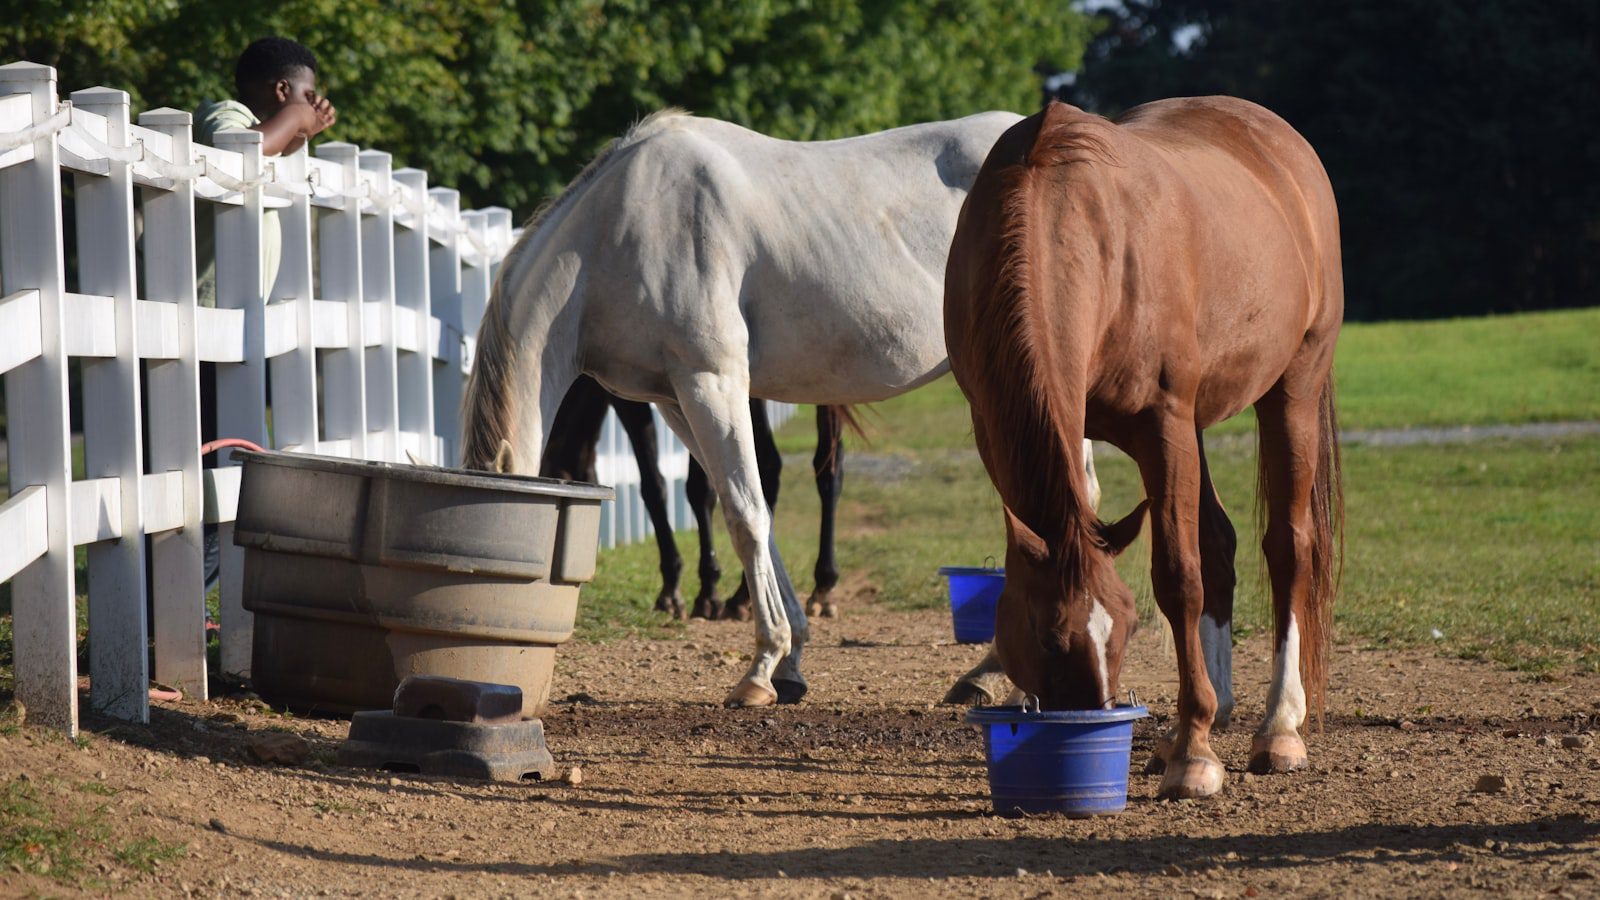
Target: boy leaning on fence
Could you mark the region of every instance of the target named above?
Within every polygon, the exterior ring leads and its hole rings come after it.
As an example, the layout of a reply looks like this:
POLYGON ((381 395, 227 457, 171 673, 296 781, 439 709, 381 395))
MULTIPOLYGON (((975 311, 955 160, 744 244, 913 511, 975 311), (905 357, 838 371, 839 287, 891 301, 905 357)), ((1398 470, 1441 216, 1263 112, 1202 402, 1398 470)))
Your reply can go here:
MULTIPOLYGON (((267 37, 252 43, 240 56, 234 69, 237 98, 207 103, 195 111, 193 136, 197 142, 212 145, 219 130, 241 128, 262 132, 261 152, 264 158, 295 152, 336 121, 336 108, 316 90, 317 63, 315 56, 307 47, 285 37, 267 37)), ((216 306, 215 235, 213 214, 210 203, 196 204, 196 239, 197 299, 201 306, 216 306)), ((280 265, 282 237, 277 213, 267 210, 262 222, 261 296, 269 295, 280 265)), ((216 394, 213 365, 203 363, 200 381, 202 442, 216 437, 216 394)), ((214 526, 207 526, 205 537, 205 566, 208 586, 215 579, 221 554, 214 526)))
MULTIPOLYGON (((336 121, 336 109, 316 91, 317 61, 312 51, 295 41, 280 37, 267 37, 254 42, 240 55, 235 68, 236 98, 203 104, 194 114, 194 140, 210 146, 221 129, 251 128, 262 134, 261 155, 269 158, 296 151, 336 121)), ((201 204, 196 211, 208 221, 197 222, 197 256, 199 302, 205 306, 215 306, 214 232, 209 220, 210 204, 201 204)), ((269 292, 276 275, 281 255, 281 233, 276 214, 268 210, 263 219, 263 295, 269 292)))

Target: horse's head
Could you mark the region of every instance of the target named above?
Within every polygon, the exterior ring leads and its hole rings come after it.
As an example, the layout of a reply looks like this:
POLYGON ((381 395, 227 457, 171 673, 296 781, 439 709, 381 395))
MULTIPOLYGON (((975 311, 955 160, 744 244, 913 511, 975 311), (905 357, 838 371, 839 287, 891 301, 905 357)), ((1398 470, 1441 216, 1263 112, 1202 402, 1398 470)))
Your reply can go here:
POLYGON ((1044 709, 1097 709, 1112 705, 1127 642, 1138 626, 1133 594, 1115 571, 1114 560, 1138 535, 1148 504, 1146 500, 1125 518, 1109 526, 1095 522, 1090 533, 1043 538, 1007 508, 1008 545, 1005 582, 997 611, 995 647, 1007 676, 1023 691, 1038 697, 1044 709))

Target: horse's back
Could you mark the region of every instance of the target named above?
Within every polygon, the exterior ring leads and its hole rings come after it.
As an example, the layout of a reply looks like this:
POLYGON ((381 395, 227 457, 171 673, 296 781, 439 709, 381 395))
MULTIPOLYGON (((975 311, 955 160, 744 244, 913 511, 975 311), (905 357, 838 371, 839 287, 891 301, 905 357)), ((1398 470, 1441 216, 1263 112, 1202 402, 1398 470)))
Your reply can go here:
MULTIPOLYGON (((606 178, 601 205, 613 211, 604 244, 626 246, 639 273, 612 272, 594 286, 613 295, 594 307, 585 333, 613 333, 641 317, 615 294, 631 291, 653 320, 676 332, 663 342, 679 355, 744 353, 751 373, 753 393, 770 398, 842 403, 883 399, 942 373, 945 354, 938 317, 943 269, 960 204, 994 138, 1020 116, 988 113, 839 140, 798 142, 775 139, 721 120, 676 116, 632 146, 606 178)), ((628 365, 613 346, 604 355, 619 368, 628 365)), ((688 358, 689 364, 716 368, 722 360, 688 358)))
MULTIPOLYGON (((1012 128, 997 142, 962 217, 980 220, 974 245, 952 247, 952 278, 968 282, 956 302, 962 307, 988 293, 983 282, 1009 276, 984 260, 1000 259, 1019 218, 1040 217, 1031 232, 1039 289, 1049 291, 1054 332, 1071 342, 1087 340, 1102 365, 1116 370, 1099 372, 1096 405, 1110 413, 1129 416, 1159 401, 1169 383, 1190 383, 1200 425, 1227 418, 1263 394, 1307 342, 1337 328, 1342 312, 1336 213, 1325 173, 1312 149, 1286 122, 1255 104, 1231 98, 1204 97, 1161 101, 1135 108, 1115 122, 1057 103, 1012 128)), ((974 315, 947 306, 947 328, 957 329, 957 319, 974 315)))

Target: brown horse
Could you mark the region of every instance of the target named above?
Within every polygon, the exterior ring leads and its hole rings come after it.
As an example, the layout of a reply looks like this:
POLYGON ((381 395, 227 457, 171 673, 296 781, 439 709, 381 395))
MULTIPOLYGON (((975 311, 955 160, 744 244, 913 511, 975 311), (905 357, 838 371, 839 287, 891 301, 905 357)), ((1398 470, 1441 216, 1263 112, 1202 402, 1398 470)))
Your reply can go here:
POLYGON ((1133 597, 1112 566, 1152 510, 1152 588, 1173 630, 1180 681, 1176 727, 1158 751, 1164 797, 1207 796, 1220 790, 1224 771, 1208 740, 1220 702, 1213 682, 1226 685, 1227 654, 1206 644, 1232 616, 1233 534, 1207 470, 1200 431, 1254 404, 1259 424, 1259 482, 1275 622, 1275 665, 1265 719, 1252 740, 1252 771, 1287 772, 1307 763, 1299 732, 1309 704, 1321 709, 1342 506, 1331 366, 1344 307, 1337 214, 1330 183, 1314 151, 1287 123, 1254 104, 1227 97, 1164 100, 1135 108, 1114 122, 1056 103, 1009 129, 991 151, 962 210, 946 272, 946 337, 952 370, 970 402, 978 449, 1004 504, 1008 529, 1007 578, 998 611, 996 647, 1007 676, 1049 708, 1098 708, 1112 703, 1126 641, 1137 626, 1133 597), (1136 460, 1148 499, 1118 524, 1101 523, 1088 504, 1079 454, 1083 436, 1110 441, 1136 460))

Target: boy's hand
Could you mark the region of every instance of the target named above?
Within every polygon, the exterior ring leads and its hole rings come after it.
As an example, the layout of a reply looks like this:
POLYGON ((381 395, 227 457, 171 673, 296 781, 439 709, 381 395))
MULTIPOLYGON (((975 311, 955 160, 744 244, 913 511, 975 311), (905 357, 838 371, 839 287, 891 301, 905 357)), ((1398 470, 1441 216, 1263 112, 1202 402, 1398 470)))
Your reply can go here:
POLYGON ((336 109, 328 99, 319 95, 314 91, 306 91, 305 96, 305 102, 309 110, 305 116, 305 123, 303 127, 303 134, 308 139, 315 136, 335 124, 337 117, 336 109))

